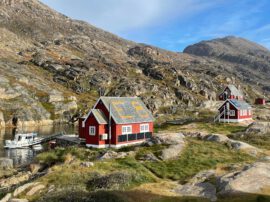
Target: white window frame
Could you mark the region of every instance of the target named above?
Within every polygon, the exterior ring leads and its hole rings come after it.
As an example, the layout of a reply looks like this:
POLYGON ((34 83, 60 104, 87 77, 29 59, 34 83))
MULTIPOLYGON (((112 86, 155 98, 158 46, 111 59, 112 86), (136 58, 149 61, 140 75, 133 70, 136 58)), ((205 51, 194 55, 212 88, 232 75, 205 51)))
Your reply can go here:
POLYGON ((145 132, 149 132, 149 124, 140 124, 140 131, 141 133, 145 132))
POLYGON ((96 134, 96 127, 94 126, 89 126, 89 135, 91 136, 95 136, 96 134))
POLYGON ((230 110, 230 116, 235 116, 235 110, 230 110))
POLYGON ((124 125, 126 126, 122 126, 122 134, 132 134, 132 125, 124 125))

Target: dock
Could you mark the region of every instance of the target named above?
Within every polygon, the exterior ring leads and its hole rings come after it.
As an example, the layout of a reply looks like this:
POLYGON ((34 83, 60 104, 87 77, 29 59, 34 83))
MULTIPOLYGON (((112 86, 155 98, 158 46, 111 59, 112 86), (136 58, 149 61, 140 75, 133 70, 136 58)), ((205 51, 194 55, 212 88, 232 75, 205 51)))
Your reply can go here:
POLYGON ((40 143, 39 144, 45 143, 51 141, 51 140, 55 140, 55 139, 64 135, 64 134, 62 131, 61 133, 52 135, 50 136, 44 137, 39 140, 40 143))
POLYGON ((84 143, 84 141, 79 138, 78 135, 74 134, 70 134, 66 135, 60 136, 56 138, 56 145, 59 146, 67 146, 80 145, 84 143))

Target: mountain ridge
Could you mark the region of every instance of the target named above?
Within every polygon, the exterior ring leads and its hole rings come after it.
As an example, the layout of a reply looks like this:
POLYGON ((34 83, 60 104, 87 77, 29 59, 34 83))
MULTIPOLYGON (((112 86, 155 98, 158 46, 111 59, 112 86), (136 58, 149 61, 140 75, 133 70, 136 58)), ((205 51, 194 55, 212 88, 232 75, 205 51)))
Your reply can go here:
POLYGON ((263 96, 266 91, 270 91, 269 76, 268 51, 243 39, 234 38, 225 43, 219 40, 198 43, 187 47, 183 53, 176 53, 149 45, 141 44, 126 40, 81 21, 71 19, 51 9, 37 0, 24 0, 12 6, 8 4, 0 4, 0 27, 1 31, 0 54, 1 59, 0 64, 0 89, 3 94, 0 100, 0 116, 6 125, 10 125, 14 116, 19 116, 22 121, 32 123, 38 122, 42 123, 46 120, 59 122, 71 120, 73 116, 83 114, 91 107, 100 94, 107 96, 140 96, 148 107, 157 117, 183 116, 193 116, 194 112, 207 109, 206 105, 215 101, 218 92, 226 85, 231 83, 241 87, 250 103, 258 96, 263 96), (240 52, 234 45, 230 45, 231 41, 235 44, 239 43, 248 50, 240 52), (36 105, 35 111, 26 110, 30 101, 36 105), (203 57, 199 46, 203 46, 203 57), (189 113, 183 113, 186 109, 192 111, 189 113))

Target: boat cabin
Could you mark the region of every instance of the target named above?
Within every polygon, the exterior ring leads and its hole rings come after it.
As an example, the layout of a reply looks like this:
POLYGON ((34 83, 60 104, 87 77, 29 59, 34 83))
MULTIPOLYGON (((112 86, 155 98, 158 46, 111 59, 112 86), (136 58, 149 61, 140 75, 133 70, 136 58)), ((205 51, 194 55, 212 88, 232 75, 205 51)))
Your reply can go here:
POLYGON ((117 148, 124 146, 141 143, 152 136, 153 132, 153 123, 154 119, 151 113, 143 103, 140 98, 136 97, 100 97, 93 108, 86 116, 79 119, 79 137, 85 140, 87 147, 100 148, 112 147, 117 148))
POLYGON ((247 103, 245 101, 233 99, 228 99, 219 107, 217 116, 215 117, 215 121, 224 122, 240 122, 250 120, 252 120, 252 107, 247 103))
POLYGON ((228 85, 219 96, 219 100, 224 101, 228 99, 244 100, 243 99, 244 97, 242 92, 239 90, 233 85, 228 85))

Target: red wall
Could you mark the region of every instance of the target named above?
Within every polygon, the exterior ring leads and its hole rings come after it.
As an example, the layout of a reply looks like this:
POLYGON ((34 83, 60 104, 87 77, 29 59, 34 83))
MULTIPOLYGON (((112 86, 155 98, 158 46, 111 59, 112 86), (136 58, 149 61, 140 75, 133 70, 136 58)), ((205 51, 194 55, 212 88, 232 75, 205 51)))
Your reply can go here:
POLYGON ((238 96, 232 95, 229 89, 227 88, 229 87, 226 87, 223 92, 223 93, 219 95, 219 100, 225 100, 223 101, 227 100, 224 98, 224 92, 228 90, 229 91, 231 95, 229 95, 227 99, 232 99, 243 100, 243 96, 238 96))
MULTIPOLYGON (((230 102, 230 110, 235 110, 235 116, 229 116, 229 118, 227 114, 225 118, 228 119, 228 118, 231 119, 243 119, 252 118, 252 111, 250 108, 251 114, 251 115, 240 116, 240 110, 237 110, 230 102)), ((228 102, 225 102, 223 106, 222 106, 219 110, 221 114, 224 108, 224 105, 226 108, 226 103, 228 102)), ((224 119, 224 116, 221 116, 221 119, 224 119)))
POLYGON ((255 104, 261 105, 265 105, 266 103, 265 99, 261 98, 257 98, 255 101, 255 104))
MULTIPOLYGON (((149 132, 152 132, 153 134, 153 124, 154 126, 153 122, 147 122, 145 123, 126 124, 120 124, 116 125, 116 136, 115 134, 116 140, 116 144, 118 144, 118 136, 121 135, 122 135, 122 126, 125 126, 132 125, 132 134, 135 134, 140 133, 140 125, 143 124, 149 124, 149 132)), ((136 140, 133 142, 137 141, 139 140, 136 140)))
MULTIPOLYGON (((109 140, 100 140, 100 135, 105 133, 109 134, 108 127, 107 125, 99 125, 94 116, 91 114, 89 118, 86 121, 85 126, 86 127, 82 128, 82 123, 83 119, 79 121, 79 136, 86 139, 86 144, 92 144, 97 145, 110 144, 109 140), (89 133, 89 125, 97 127, 96 128, 96 135, 94 136, 90 136, 89 133)), ((115 124, 114 120, 112 118, 111 129, 111 144, 114 145, 118 144, 118 136, 123 134, 122 133, 122 126, 127 125, 132 125, 132 134, 140 133, 140 124, 148 124, 146 123, 125 124, 115 124)), ((109 117, 109 112, 106 108, 102 101, 98 101, 100 102, 96 105, 95 109, 100 109, 104 113, 106 117, 109 117)), ((149 122, 149 132, 153 132, 153 122, 149 122)), ((134 140, 137 141, 139 140, 134 140)))
MULTIPOLYGON (((226 114, 225 118, 228 119, 228 118, 231 119, 238 119, 239 115, 238 117, 238 111, 230 102, 230 110, 234 110, 235 112, 235 116, 229 116, 226 114)), ((220 111, 221 114, 224 109, 224 105, 226 108, 226 103, 227 105, 228 101, 224 103, 222 107, 221 107, 219 111, 220 111)), ((224 115, 220 117, 222 118, 220 119, 224 119, 224 115)))
POLYGON ((79 134, 79 138, 80 138, 84 139, 85 137, 85 128, 82 127, 82 123, 84 120, 84 118, 79 118, 79 126, 78 130, 79 134))

